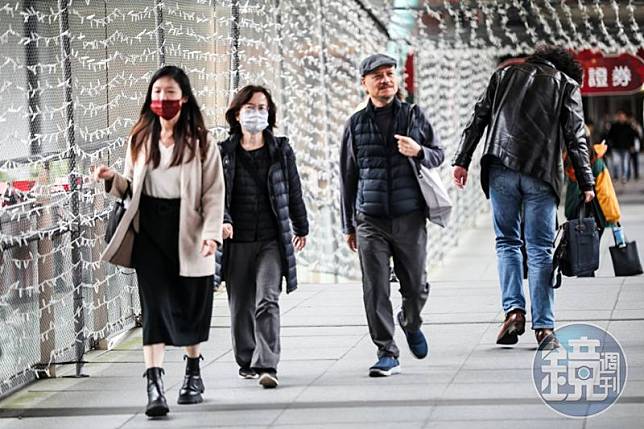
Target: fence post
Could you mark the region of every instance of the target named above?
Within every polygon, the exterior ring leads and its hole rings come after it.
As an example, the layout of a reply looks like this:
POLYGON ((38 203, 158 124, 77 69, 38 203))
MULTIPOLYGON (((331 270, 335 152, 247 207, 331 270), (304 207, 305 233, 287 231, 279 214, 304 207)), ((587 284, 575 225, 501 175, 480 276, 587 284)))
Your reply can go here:
MULTIPOLYGON (((104 264, 100 264, 93 268, 91 277, 94 287, 92 291, 93 325, 93 331, 96 333, 100 332, 107 327, 109 317, 107 305, 107 285, 105 281, 106 277, 104 264)), ((99 261, 101 252, 98 240, 102 239, 100 231, 104 231, 104 221, 96 219, 94 227, 87 228, 88 234, 87 239, 93 241, 90 252, 92 261, 99 261)), ((103 333, 99 336, 96 336, 93 343, 95 348, 104 350, 107 349, 107 333, 103 333)), ((104 198, 97 199, 95 195, 94 201, 96 205, 93 211, 101 213, 104 209, 104 198)))
MULTIPOLYGON (((54 286, 52 281, 56 276, 54 259, 52 254, 54 246, 51 238, 44 237, 37 242, 38 257, 37 274, 38 292, 37 296, 39 313, 40 341, 40 363, 38 367, 38 378, 51 377, 56 377, 55 366, 51 366, 52 360, 52 353, 55 349, 56 339, 54 306, 52 300, 54 293, 54 286)), ((50 178, 49 164, 45 163, 44 167, 39 176, 38 183, 42 186, 43 192, 37 203, 43 210, 37 220, 37 230, 44 230, 52 225, 51 211, 49 205, 51 201, 48 187, 50 178)))
MULTIPOLYGON (((25 45, 25 52, 28 95, 29 110, 32 112, 40 112, 41 97, 38 88, 40 75, 38 66, 39 56, 38 47, 35 41, 28 41, 25 45)), ((40 138, 41 130, 41 123, 42 119, 41 115, 36 115, 29 120, 29 131, 30 153, 32 156, 41 152, 42 150, 40 138)), ((23 22, 23 33, 24 37, 29 38, 33 34, 38 34, 37 21, 37 16, 32 14, 23 22)), ((36 10, 36 0, 24 0, 23 10, 36 10)))
MULTIPOLYGON (((330 102, 329 89, 327 85, 327 67, 328 63, 327 54, 327 33, 325 27, 325 7, 324 0, 318 0, 319 11, 318 22, 318 27, 320 43, 320 52, 319 56, 320 64, 320 79, 323 97, 324 127, 324 134, 323 143, 325 151, 325 157, 329 163, 327 171, 325 175, 334 170, 332 149, 330 144, 331 140, 331 125, 330 102)), ((338 268, 340 265, 340 261, 338 253, 342 245, 340 240, 338 234, 332 234, 332 250, 333 266, 337 268, 333 269, 334 283, 338 281, 338 268)), ((329 212, 329 224, 334 225, 339 223, 336 212, 331 205, 329 212)), ((330 178, 326 175, 326 187, 330 186, 331 182, 330 178)))
POLYGON ((159 55, 159 65, 160 67, 164 66, 166 62, 165 53, 165 34, 163 24, 163 7, 164 5, 163 0, 155 0, 155 15, 156 35, 157 47, 159 55))
MULTIPOLYGON (((51 365, 52 353, 55 349, 55 343, 56 333, 54 329, 55 321, 54 307, 51 303, 53 296, 53 286, 50 281, 56 276, 52 253, 54 244, 50 238, 43 237, 37 244, 37 293, 39 316, 40 359, 36 369, 39 378, 48 377, 55 377, 55 366, 51 365)), ((38 90, 40 77, 38 66, 39 56, 38 45, 32 41, 28 41, 25 45, 25 51, 29 110, 33 112, 40 112, 41 98, 38 90)), ((40 173, 37 182, 43 191, 36 204, 44 209, 37 219, 37 230, 43 230, 51 226, 52 218, 49 207, 50 199, 49 191, 50 179, 49 163, 47 162, 40 173)), ((41 153, 42 149, 40 137, 42 128, 42 115, 35 115, 29 122, 29 132, 30 152, 31 156, 41 153)), ((37 15, 29 15, 23 24, 23 34, 27 39, 38 32, 37 15)), ((25 0, 23 6, 25 10, 36 10, 36 0, 25 0)))
MULTIPOLYGON (((278 50, 279 62, 279 73, 280 89, 279 93, 280 99, 280 107, 286 111, 286 88, 288 87, 289 83, 285 75, 284 66, 283 32, 282 29, 283 24, 282 19, 281 5, 280 0, 274 0, 274 6, 275 20, 277 27, 278 50)), ((284 119, 283 123, 285 136, 290 136, 290 121, 284 119)), ((285 112, 283 118, 286 119, 287 112, 286 114, 285 112)))
POLYGON ((79 244, 80 232, 79 193, 76 167, 77 169, 75 134, 74 107, 72 93, 71 40, 69 22, 69 6, 70 0, 57 0, 60 13, 59 27, 60 33, 61 56, 63 64, 63 70, 64 92, 66 108, 66 121, 65 134, 69 156, 68 162, 71 210, 74 221, 70 232, 72 272, 74 325, 75 335, 75 349, 76 377, 81 376, 85 346, 85 327, 82 284, 82 268, 81 250, 79 244))
POLYGON ((233 0, 231 7, 231 16, 232 18, 230 30, 231 34, 231 54, 232 56, 231 61, 230 78, 231 76, 230 89, 234 94, 239 87, 240 76, 239 73, 240 64, 239 55, 239 40, 240 32, 239 27, 240 17, 239 0, 233 0))

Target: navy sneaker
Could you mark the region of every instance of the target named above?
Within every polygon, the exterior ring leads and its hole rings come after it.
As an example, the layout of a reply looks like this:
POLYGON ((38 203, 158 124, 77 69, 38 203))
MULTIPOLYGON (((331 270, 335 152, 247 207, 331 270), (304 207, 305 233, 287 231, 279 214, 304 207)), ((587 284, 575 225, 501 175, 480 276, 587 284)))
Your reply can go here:
POLYGON ((401 370, 399 362, 397 358, 390 356, 382 356, 369 370, 369 377, 386 377, 395 374, 399 374, 401 370))
POLYGON ((405 329, 403 323, 403 316, 402 311, 398 313, 397 318, 401 328, 405 334, 409 348, 412 353, 416 358, 421 359, 427 356, 429 351, 427 342, 424 335, 420 329, 414 332, 411 332, 405 329))

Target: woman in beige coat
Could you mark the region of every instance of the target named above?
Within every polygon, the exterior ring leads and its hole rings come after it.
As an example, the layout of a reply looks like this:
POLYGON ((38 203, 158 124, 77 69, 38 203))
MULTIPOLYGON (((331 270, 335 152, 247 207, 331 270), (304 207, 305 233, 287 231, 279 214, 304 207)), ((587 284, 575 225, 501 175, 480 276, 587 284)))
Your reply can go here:
POLYGON ((222 240, 222 222, 224 210, 224 184, 220 154, 207 129, 185 72, 176 66, 165 66, 156 72, 151 80, 139 119, 132 129, 126 153, 124 174, 120 174, 105 165, 98 166, 94 172, 96 180, 105 180, 106 191, 120 198, 131 194, 131 201, 102 257, 111 263, 136 269, 143 319, 143 346, 148 384, 148 403, 145 414, 152 417, 167 415, 168 409, 162 380, 165 345, 185 346, 187 364, 185 377, 178 399, 179 404, 202 403, 204 387, 200 375, 199 362, 201 358, 199 344, 208 339, 213 300, 214 253, 222 240))

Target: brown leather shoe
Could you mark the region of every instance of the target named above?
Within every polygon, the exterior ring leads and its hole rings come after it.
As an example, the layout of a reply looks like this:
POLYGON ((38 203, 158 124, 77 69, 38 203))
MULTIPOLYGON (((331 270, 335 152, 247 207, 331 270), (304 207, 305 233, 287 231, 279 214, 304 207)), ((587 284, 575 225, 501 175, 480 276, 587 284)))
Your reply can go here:
POLYGON ((525 330, 525 313, 519 309, 510 311, 507 315, 504 323, 497 337, 496 344, 509 345, 516 344, 518 341, 518 336, 523 334, 525 330))
POLYGON ((535 336, 538 343, 538 347, 543 350, 552 350, 560 347, 560 344, 554 333, 552 329, 545 328, 543 329, 535 329, 535 336))

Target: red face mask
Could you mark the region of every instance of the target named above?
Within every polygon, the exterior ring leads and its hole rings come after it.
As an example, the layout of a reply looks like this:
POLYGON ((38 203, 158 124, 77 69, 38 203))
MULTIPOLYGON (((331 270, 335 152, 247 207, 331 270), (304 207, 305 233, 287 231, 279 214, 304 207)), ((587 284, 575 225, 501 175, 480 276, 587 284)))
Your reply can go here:
POLYGON ((181 99, 175 100, 152 100, 150 106, 152 112, 161 117, 167 120, 174 118, 181 109, 181 99))

